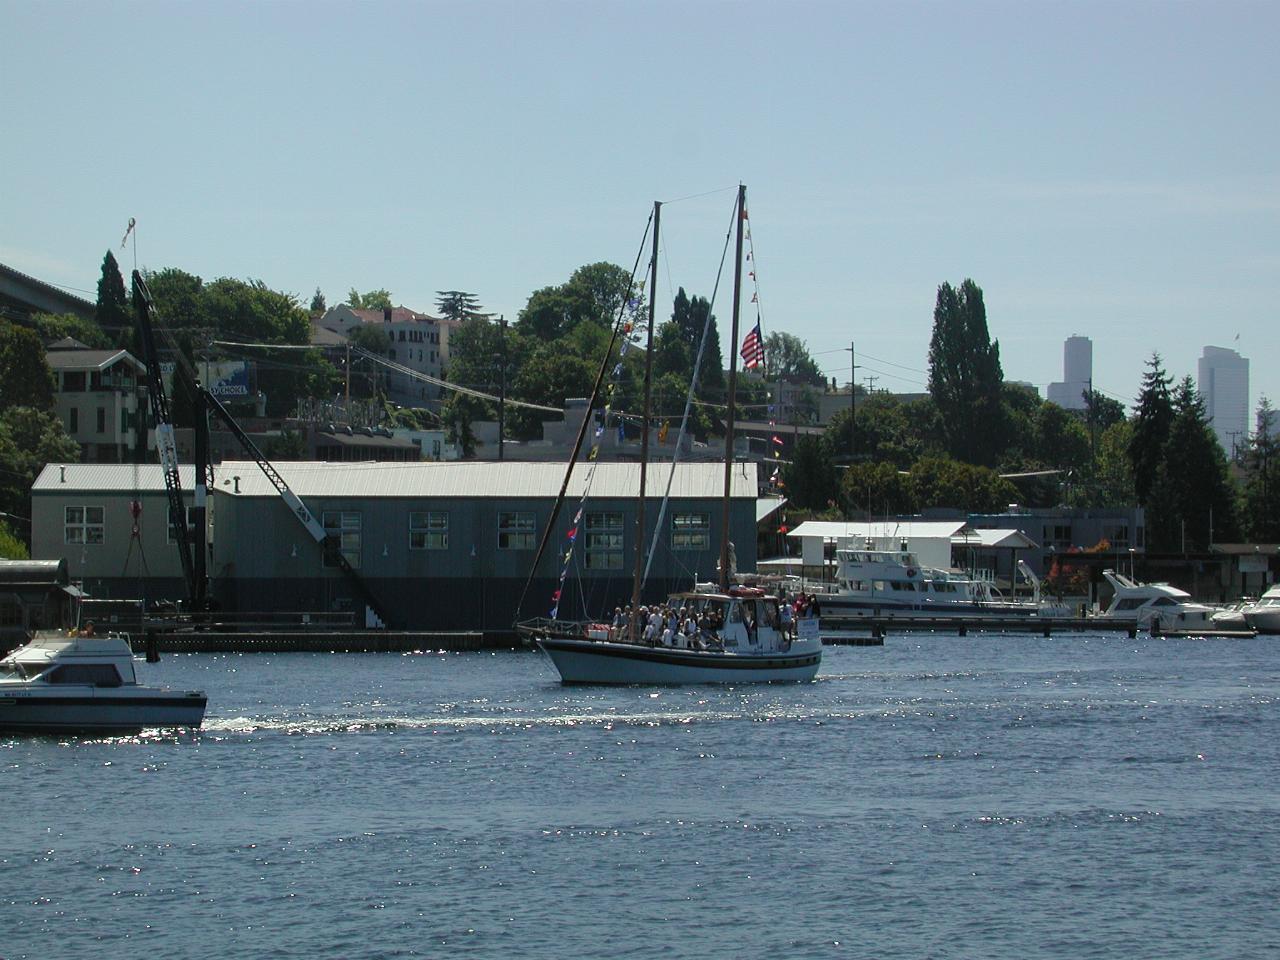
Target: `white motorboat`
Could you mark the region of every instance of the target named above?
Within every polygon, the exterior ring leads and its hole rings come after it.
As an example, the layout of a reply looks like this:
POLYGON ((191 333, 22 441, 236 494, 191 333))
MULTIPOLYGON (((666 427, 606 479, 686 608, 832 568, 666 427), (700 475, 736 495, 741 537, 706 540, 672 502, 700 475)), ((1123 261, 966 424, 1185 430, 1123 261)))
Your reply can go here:
POLYGON ((1280 585, 1276 585, 1268 589, 1257 602, 1243 611, 1244 618, 1250 627, 1260 633, 1273 634, 1280 634, 1280 585))
POLYGON ((199 727, 208 704, 205 693, 198 691, 178 691, 138 684, 133 656, 127 636, 111 634, 104 637, 72 636, 44 632, 0 660, 0 730, 15 731, 123 732, 152 727, 199 727))
POLYGON ((1098 615, 1098 619, 1122 623, 1131 623, 1140 628, 1154 631, 1213 629, 1215 608, 1195 601, 1187 592, 1166 583, 1139 583, 1111 569, 1105 569, 1103 575, 1113 588, 1115 593, 1107 609, 1098 615))
POLYGON ((792 638, 780 615, 780 600, 756 588, 734 588, 725 593, 707 590, 674 595, 669 602, 670 609, 685 609, 687 619, 701 626, 689 631, 665 630, 631 642, 629 626, 555 621, 533 621, 520 627, 549 656, 566 684, 671 684, 812 681, 820 665, 822 646, 815 617, 799 620, 792 638))
POLYGON ((914 553, 906 550, 882 550, 867 546, 840 546, 836 551, 837 569, 835 586, 817 594, 822 618, 853 618, 958 619, 1072 615, 1068 605, 1043 602, 1040 595, 1040 583, 1024 562, 1019 562, 1019 570, 1032 586, 1033 596, 1030 601, 1006 599, 990 581, 952 571, 923 566, 914 553))

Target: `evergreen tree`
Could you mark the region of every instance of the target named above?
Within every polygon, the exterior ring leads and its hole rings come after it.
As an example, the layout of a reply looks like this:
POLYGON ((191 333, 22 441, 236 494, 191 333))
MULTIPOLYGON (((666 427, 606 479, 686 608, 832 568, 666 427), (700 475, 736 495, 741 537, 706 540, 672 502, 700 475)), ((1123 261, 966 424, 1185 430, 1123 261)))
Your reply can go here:
POLYGON ((1164 372, 1158 352, 1153 354, 1143 379, 1139 396, 1135 402, 1134 425, 1128 448, 1128 454, 1133 476, 1135 494, 1140 505, 1146 505, 1158 472, 1173 420, 1173 405, 1170 393, 1172 378, 1164 372))
MULTIPOLYGON (((683 287, 680 287, 674 300, 671 321, 687 351, 689 366, 686 379, 691 375, 708 321, 711 305, 707 299, 699 296, 688 297, 683 287)), ((710 315, 710 327, 700 369, 699 392, 721 397, 725 388, 723 360, 716 318, 710 315)))
POLYGON ((1255 430, 1246 452, 1245 463, 1248 476, 1245 492, 1245 511, 1248 540, 1254 543, 1280 543, 1280 460, 1277 456, 1280 452, 1279 417, 1265 396, 1260 399, 1256 413, 1255 430))
POLYGON ((1226 458, 1206 416, 1203 400, 1189 375, 1179 385, 1173 398, 1173 418, 1147 506, 1148 542, 1154 549, 1168 551, 1204 551, 1211 543, 1238 540, 1239 532, 1236 489, 1230 475, 1226 458))
POLYGON ((969 278, 957 290, 945 282, 938 289, 929 354, 929 391, 941 416, 947 443, 952 455, 968 463, 994 465, 1002 450, 1004 441, 1004 413, 1001 402, 1003 376, 999 355, 999 343, 990 339, 982 290, 969 278))
POLYGON ((451 290, 437 292, 436 308, 442 317, 456 321, 463 321, 471 319, 492 319, 492 315, 482 312, 479 302, 475 295, 464 291, 451 290))
POLYGON ((310 312, 313 314, 322 314, 327 310, 325 297, 320 288, 317 286, 310 305, 310 312))
POLYGON ((116 342, 121 342, 122 336, 132 332, 134 321, 129 299, 117 260, 109 249, 104 257, 97 293, 97 300, 94 319, 99 327, 103 330, 116 342))

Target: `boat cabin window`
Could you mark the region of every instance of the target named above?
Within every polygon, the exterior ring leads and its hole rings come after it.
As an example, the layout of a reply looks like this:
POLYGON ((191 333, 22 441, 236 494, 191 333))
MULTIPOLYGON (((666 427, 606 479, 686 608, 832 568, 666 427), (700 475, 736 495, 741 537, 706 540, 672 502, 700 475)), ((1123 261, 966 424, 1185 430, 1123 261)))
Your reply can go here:
POLYGON ((99 687, 117 687, 122 685, 121 676, 113 664, 62 664, 53 669, 48 676, 48 682, 54 684, 87 684, 99 687))
POLYGON ((0 666, 0 679, 13 680, 25 680, 32 679, 40 674, 42 667, 28 667, 20 663, 9 663, 0 666))
POLYGON ((1168 597, 1160 597, 1153 602, 1152 606, 1164 607, 1171 606, 1176 606, 1178 602, 1172 598, 1168 597))
POLYGON ((1131 597, 1121 599, 1116 606, 1115 610, 1133 610, 1143 605, 1146 601, 1142 598, 1131 597))

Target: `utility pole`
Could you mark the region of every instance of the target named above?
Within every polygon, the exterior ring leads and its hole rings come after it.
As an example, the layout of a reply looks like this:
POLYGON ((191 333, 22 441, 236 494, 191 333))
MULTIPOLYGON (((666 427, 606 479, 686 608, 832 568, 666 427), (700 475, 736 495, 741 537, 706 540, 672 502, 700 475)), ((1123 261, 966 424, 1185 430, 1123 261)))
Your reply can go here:
POLYGON ((851 405, 850 438, 850 450, 849 457, 851 467, 856 458, 856 371, 859 367, 856 363, 856 357, 854 341, 852 341, 848 349, 851 355, 851 376, 850 383, 851 405))
POLYGON ((874 393, 874 384, 880 378, 873 375, 865 378, 865 381, 868 385, 868 394, 874 393))
POLYGON ((504 459, 505 407, 505 384, 506 362, 505 332, 506 328, 504 315, 499 317, 500 340, 499 363, 499 400, 498 423, 498 459, 501 463, 504 459))

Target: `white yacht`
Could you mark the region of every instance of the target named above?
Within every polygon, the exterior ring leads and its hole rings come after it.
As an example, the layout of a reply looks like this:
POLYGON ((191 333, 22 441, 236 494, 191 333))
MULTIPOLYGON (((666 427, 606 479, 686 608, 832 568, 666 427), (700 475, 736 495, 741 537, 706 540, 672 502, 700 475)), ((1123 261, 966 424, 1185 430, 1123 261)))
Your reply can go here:
POLYGON ((0 731, 65 731, 98 732, 135 731, 149 727, 198 727, 203 719, 208 699, 202 691, 178 691, 138 684, 134 660, 127 636, 112 634, 104 637, 72 636, 44 632, 0 660, 0 731))
POLYGON ((564 684, 675 684, 810 681, 819 669, 822 651, 816 618, 799 620, 793 638, 781 619, 779 599, 758 588, 733 587, 726 593, 706 588, 671 596, 669 607, 686 610, 686 616, 701 625, 692 635, 669 631, 666 641, 657 636, 632 642, 628 638, 628 627, 585 623, 572 626, 563 621, 529 622, 519 627, 551 658, 564 684))
POLYGON ((1124 623, 1133 623, 1140 628, 1170 630, 1213 629, 1216 608, 1194 601, 1187 592, 1165 583, 1139 583, 1111 569, 1105 569, 1102 574, 1115 591, 1111 602, 1105 611, 1098 615, 1098 619, 1124 623))
POLYGON ((1280 634, 1280 585, 1276 585, 1268 589, 1257 602, 1243 611, 1244 618, 1250 627, 1260 633, 1273 634, 1280 634))
POLYGON ((978 618, 1044 616, 1070 616, 1070 606, 1042 602, 1040 595, 1040 582, 1023 562, 1018 563, 1019 570, 1032 585, 1033 597, 1030 601, 1006 599, 990 581, 952 571, 923 566, 912 551, 875 549, 870 544, 860 547, 838 547, 835 587, 817 595, 822 618, 978 618))

